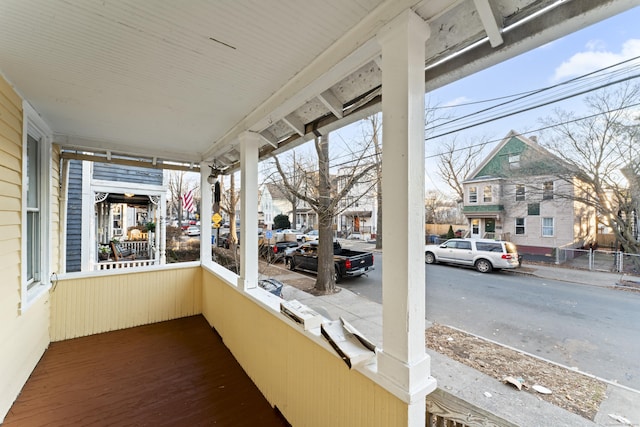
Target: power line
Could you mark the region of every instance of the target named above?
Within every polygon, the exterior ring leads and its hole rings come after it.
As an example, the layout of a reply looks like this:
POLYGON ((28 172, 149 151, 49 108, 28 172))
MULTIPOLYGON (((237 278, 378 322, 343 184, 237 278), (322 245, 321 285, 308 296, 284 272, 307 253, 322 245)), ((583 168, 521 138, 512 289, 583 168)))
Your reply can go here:
POLYGON ((572 94, 559 98, 537 104, 531 107, 525 108, 504 114, 481 121, 457 128, 453 130, 441 133, 437 135, 425 138, 425 140, 429 140, 434 139, 464 130, 488 123, 535 109, 565 100, 597 90, 616 84, 631 80, 640 77, 640 74, 628 77, 604 84, 572 94))

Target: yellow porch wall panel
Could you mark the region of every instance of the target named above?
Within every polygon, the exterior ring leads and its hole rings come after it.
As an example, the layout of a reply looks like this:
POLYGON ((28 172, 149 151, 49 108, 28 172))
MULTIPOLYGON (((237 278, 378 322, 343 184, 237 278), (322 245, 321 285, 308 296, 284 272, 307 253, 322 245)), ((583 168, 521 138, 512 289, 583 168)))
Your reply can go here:
POLYGON ((257 302, 228 284, 207 270, 203 269, 203 313, 209 322, 221 335, 225 344, 272 405, 277 406, 291 424, 303 426, 352 426, 356 425, 383 426, 406 425, 408 408, 406 404, 357 371, 348 369, 344 362, 331 351, 320 344, 275 312, 257 302))
POLYGON ((156 269, 152 271, 128 272, 98 276, 75 278, 63 278, 58 281, 51 295, 51 341, 57 341, 194 315, 201 313, 202 292, 200 266, 156 269))
POLYGON ((1 422, 48 345, 49 301, 47 297, 38 299, 28 310, 20 312, 21 266, 21 193, 22 117, 22 100, 4 79, 0 76, 0 120, 3 124, 0 128, 0 136, 2 151, 0 158, 0 204, 0 247, 2 279, 0 284, 0 422, 1 422))

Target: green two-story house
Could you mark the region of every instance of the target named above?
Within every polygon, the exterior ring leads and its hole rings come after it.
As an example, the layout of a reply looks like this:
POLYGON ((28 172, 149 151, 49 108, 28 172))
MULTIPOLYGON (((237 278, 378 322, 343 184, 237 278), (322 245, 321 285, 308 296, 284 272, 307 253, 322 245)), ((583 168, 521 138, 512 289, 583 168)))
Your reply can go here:
POLYGON ((596 213, 594 209, 582 202, 584 191, 577 174, 563 161, 538 144, 535 137, 525 137, 512 130, 506 136, 464 181, 464 214, 469 223, 470 236, 477 238, 498 238, 512 241, 518 245, 522 253, 548 254, 556 247, 582 247, 596 240, 596 213))

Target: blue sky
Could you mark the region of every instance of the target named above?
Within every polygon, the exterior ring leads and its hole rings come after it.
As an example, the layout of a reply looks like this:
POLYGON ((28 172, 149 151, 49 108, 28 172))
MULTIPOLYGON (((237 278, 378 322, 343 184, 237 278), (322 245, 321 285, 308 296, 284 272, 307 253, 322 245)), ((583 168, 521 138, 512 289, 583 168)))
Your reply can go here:
MULTIPOLYGON (((640 6, 633 9, 495 66, 427 94, 427 106, 458 106, 451 109, 451 113, 460 116, 491 104, 476 104, 472 106, 460 106, 461 104, 502 97, 546 87, 622 61, 640 55, 640 6)), ((468 144, 484 139, 499 140, 512 129, 525 134, 540 127, 540 118, 552 115, 554 107, 574 111, 578 114, 585 110, 580 97, 458 132, 442 138, 452 139, 455 135, 459 143, 468 144)), ((449 188, 440 183, 435 173, 433 155, 437 153, 437 139, 427 141, 427 166, 428 176, 426 181, 428 189, 436 188, 446 193, 450 192, 449 188)), ((494 143, 487 146, 486 153, 493 147, 494 143)))

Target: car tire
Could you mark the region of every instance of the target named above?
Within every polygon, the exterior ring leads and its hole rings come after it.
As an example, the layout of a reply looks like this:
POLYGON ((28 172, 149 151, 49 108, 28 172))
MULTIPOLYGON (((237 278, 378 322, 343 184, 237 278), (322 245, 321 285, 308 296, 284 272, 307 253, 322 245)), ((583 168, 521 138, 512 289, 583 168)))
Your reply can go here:
POLYGON ((339 283, 341 281, 342 277, 338 266, 335 266, 334 271, 334 279, 335 283, 339 283))
POLYGON ((435 255, 431 252, 426 252, 425 255, 425 263, 428 264, 433 264, 436 262, 435 255))
POLYGON ((292 271, 295 271, 295 266, 292 258, 288 258, 285 260, 286 266, 287 268, 292 271))
POLYGON ((475 266, 475 267, 479 272, 484 273, 488 273, 492 271, 493 267, 490 261, 489 261, 485 259, 480 259, 476 261, 475 266))
POLYGON ((301 240, 302 243, 306 243, 306 238, 304 237, 302 237, 301 240))

